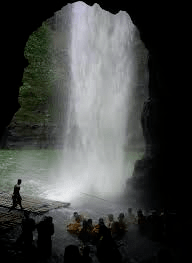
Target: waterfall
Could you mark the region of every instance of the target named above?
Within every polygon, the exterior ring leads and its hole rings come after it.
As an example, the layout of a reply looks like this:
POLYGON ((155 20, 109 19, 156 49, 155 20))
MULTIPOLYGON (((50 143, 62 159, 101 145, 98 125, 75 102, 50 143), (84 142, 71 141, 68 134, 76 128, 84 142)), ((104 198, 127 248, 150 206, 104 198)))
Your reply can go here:
MULTIPOLYGON (((60 168, 66 192, 73 194, 85 191, 87 193, 93 193, 104 196, 113 196, 122 193, 127 177, 130 176, 127 164, 125 146, 129 148, 129 138, 136 132, 143 141, 140 123, 140 119, 134 121, 134 115, 131 119, 130 114, 138 103, 135 98, 136 90, 138 79, 138 56, 134 53, 136 42, 141 43, 137 30, 128 14, 122 11, 115 15, 101 9, 97 3, 90 7, 82 2, 77 2, 71 5, 71 26, 70 47, 69 51, 71 76, 70 85, 70 100, 68 104, 67 116, 64 134, 64 141, 63 160, 60 168), (131 129, 133 121, 137 124, 131 129)), ((139 104, 140 109, 145 98, 143 96, 139 104)), ((142 88, 140 95, 144 92, 142 88)))

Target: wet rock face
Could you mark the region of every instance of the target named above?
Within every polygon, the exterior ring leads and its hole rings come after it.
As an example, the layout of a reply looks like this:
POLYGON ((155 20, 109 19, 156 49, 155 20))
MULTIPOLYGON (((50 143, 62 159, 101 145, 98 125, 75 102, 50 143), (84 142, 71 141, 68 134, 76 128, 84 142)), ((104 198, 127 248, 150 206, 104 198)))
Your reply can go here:
POLYGON ((6 127, 2 130, 2 134, 0 138, 0 149, 6 149, 7 147, 7 142, 8 130, 6 127))
POLYGON ((157 125, 157 118, 155 110, 156 106, 154 101, 150 98, 147 98, 149 99, 145 101, 141 117, 141 122, 143 130, 143 134, 145 139, 146 146, 146 150, 145 153, 147 157, 151 157, 155 154, 155 150, 158 146, 158 142, 157 125))
POLYGON ((10 124, 7 129, 6 133, 6 137, 4 140, 4 148, 7 149, 38 149, 55 148, 59 148, 63 147, 63 138, 61 134, 59 137, 59 130, 63 127, 57 127, 55 124, 51 123, 46 124, 40 123, 22 123, 24 122, 19 123, 15 122, 15 118, 13 118, 10 124))
MULTIPOLYGON (((155 98, 148 98, 144 104, 141 116, 141 121, 145 143, 145 153, 142 159, 135 162, 135 164, 132 178, 129 178, 127 182, 128 191, 132 192, 131 198, 135 199, 136 205, 140 204, 141 206, 148 207, 175 207, 177 198, 177 182, 173 172, 174 168, 172 161, 173 156, 172 149, 172 140, 170 132, 170 124, 166 125, 166 110, 162 111, 163 100, 155 98)), ((169 112, 167 107, 164 108, 169 112)))
POLYGON ((127 183, 129 189, 132 187, 135 192, 133 195, 138 204, 142 204, 143 206, 156 207, 173 206, 176 201, 176 182, 173 172, 174 168, 172 163, 173 155, 172 151, 174 143, 172 134, 174 133, 172 125, 174 116, 172 101, 169 96, 171 88, 167 94, 165 91, 166 85, 166 71, 162 69, 163 65, 161 62, 158 66, 158 60, 159 56, 154 51, 150 54, 150 58, 148 63, 149 73, 149 98, 144 102, 141 118, 141 122, 145 143, 145 152, 144 157, 140 160, 136 161, 133 173, 133 177, 128 180, 127 183))
POLYGON ((141 116, 141 123, 143 131, 143 133, 145 141, 145 152, 146 158, 153 158, 165 153, 163 153, 163 147, 165 143, 166 145, 165 138, 166 140, 165 135, 166 129, 168 129, 168 127, 164 127, 166 119, 164 118, 165 112, 164 114, 163 103, 164 102, 159 99, 148 98, 145 102, 143 106, 143 110, 141 116))

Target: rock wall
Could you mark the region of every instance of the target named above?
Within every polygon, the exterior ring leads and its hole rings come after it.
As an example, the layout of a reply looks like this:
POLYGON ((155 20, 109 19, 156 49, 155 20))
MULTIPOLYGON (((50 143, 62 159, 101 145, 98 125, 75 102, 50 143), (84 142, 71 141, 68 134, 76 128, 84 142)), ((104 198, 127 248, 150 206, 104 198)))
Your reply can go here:
MULTIPOLYGON (((170 98, 168 92, 162 96, 163 84, 161 76, 165 73, 164 70, 159 72, 159 68, 156 69, 157 60, 155 56, 150 55, 150 58, 148 64, 150 78, 149 81, 149 93, 150 97, 144 103, 141 117, 141 121, 145 143, 145 153, 142 159, 136 161, 132 177, 127 179, 127 190, 126 194, 134 200, 134 205, 138 204, 142 207, 159 207, 176 208, 177 186, 178 182, 175 176, 174 169, 174 150, 174 139, 173 132, 171 135, 172 127, 172 121, 169 114, 171 113, 169 106, 170 98)), ((174 113, 171 117, 174 118, 174 113)))
POLYGON ((52 83, 52 93, 46 104, 41 106, 36 110, 36 114, 40 113, 45 117, 44 121, 34 122, 29 121, 25 122, 17 121, 17 111, 7 128, 7 133, 2 138, 0 145, 2 148, 11 149, 26 149, 59 148, 63 147, 63 134, 65 129, 64 124, 66 120, 69 97, 70 75, 70 61, 68 49, 70 41, 70 22, 71 14, 70 5, 68 5, 55 13, 52 17, 46 20, 52 37, 52 44, 53 64, 56 78, 52 83))

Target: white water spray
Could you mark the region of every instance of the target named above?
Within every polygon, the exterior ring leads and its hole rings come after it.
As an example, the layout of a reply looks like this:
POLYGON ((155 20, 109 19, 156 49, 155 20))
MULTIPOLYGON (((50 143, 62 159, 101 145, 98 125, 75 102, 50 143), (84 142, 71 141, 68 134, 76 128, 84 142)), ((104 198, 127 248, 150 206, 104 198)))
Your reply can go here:
POLYGON ((128 123, 131 119, 128 120, 128 114, 135 102, 130 100, 134 86, 137 79, 135 55, 133 53, 134 33, 136 29, 127 13, 122 11, 115 15, 109 13, 101 9, 97 3, 91 7, 81 2, 77 2, 72 5, 71 47, 70 51, 71 71, 72 77, 70 89, 70 97, 67 124, 64 137, 65 143, 63 157, 63 161, 60 170, 61 179, 57 185, 57 196, 63 196, 63 199, 72 196, 77 195, 81 192, 93 193, 103 197, 119 195, 123 191, 128 173, 128 168, 126 161, 125 145, 127 145, 128 136, 127 131, 128 123))

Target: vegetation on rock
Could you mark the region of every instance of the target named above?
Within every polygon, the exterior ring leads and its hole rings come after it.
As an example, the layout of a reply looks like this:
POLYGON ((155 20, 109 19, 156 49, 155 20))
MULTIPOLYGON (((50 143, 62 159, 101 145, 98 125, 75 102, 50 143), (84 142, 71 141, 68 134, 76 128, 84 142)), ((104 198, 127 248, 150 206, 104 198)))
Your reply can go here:
POLYGON ((21 106, 20 110, 16 113, 15 118, 16 122, 33 123, 40 123, 48 121, 50 117, 50 107, 48 107, 49 102, 49 98, 53 89, 54 71, 52 60, 53 57, 51 33, 47 24, 44 22, 41 27, 34 32, 30 36, 26 44, 24 52, 24 56, 28 61, 29 65, 24 70, 23 78, 22 80, 23 84, 20 88, 19 97, 19 102, 21 106))

